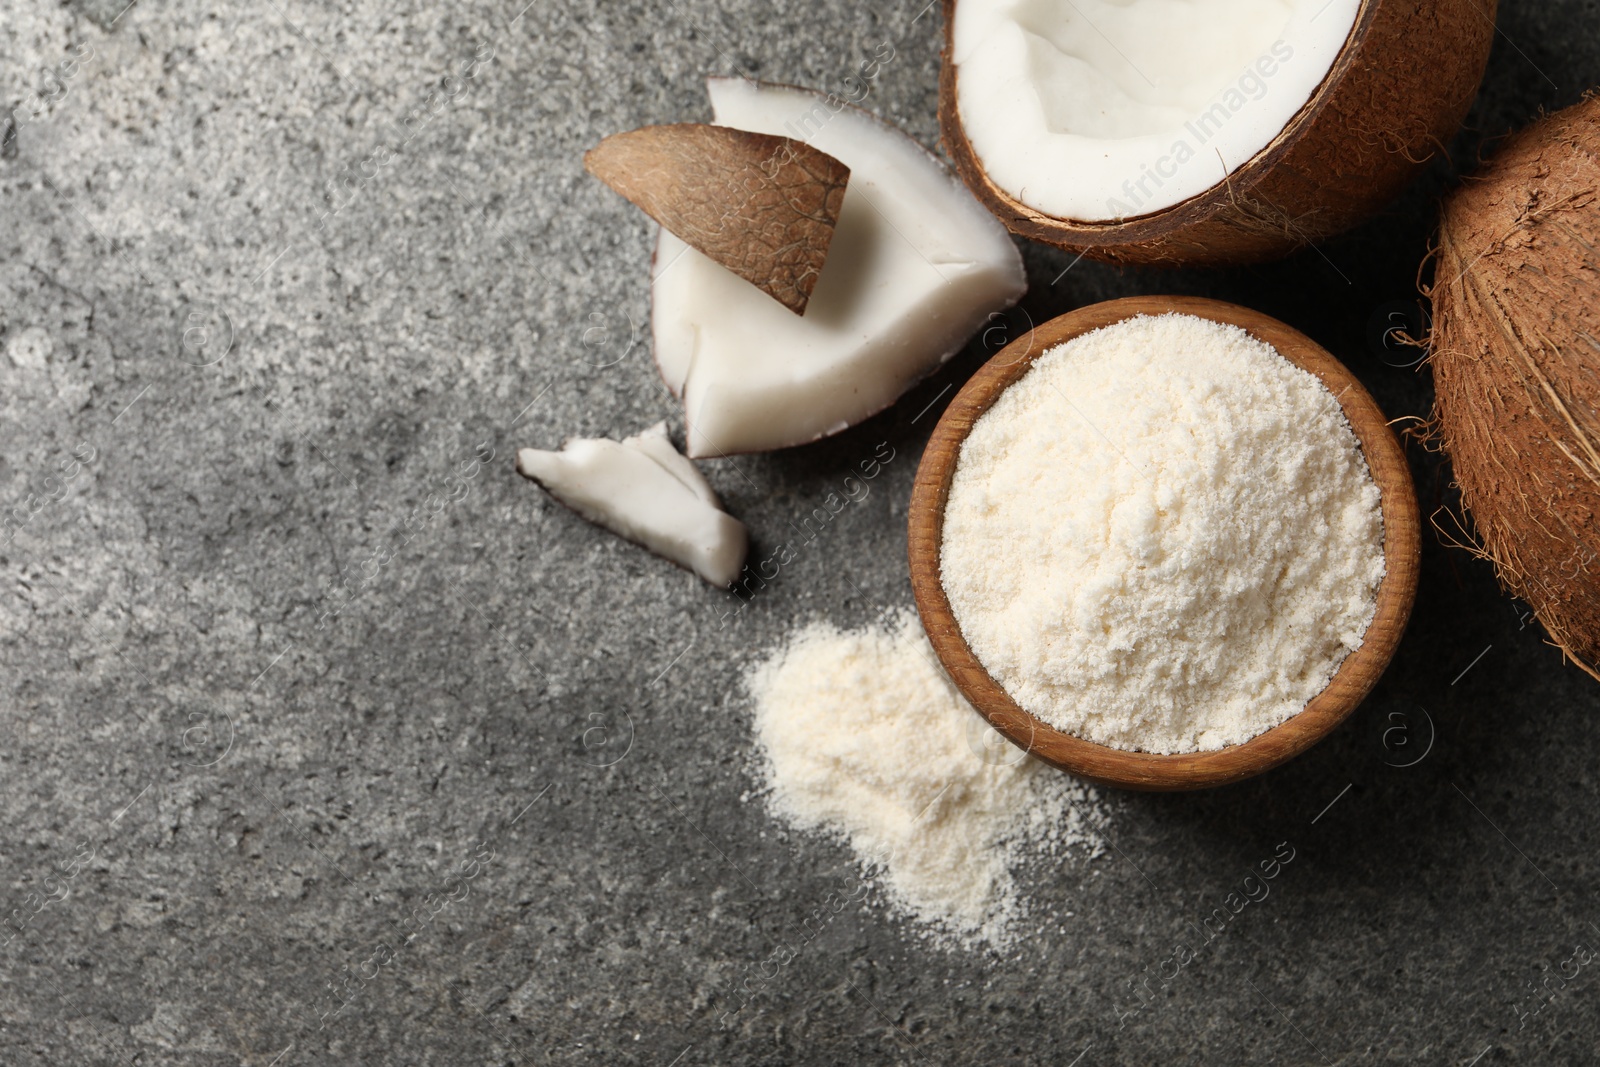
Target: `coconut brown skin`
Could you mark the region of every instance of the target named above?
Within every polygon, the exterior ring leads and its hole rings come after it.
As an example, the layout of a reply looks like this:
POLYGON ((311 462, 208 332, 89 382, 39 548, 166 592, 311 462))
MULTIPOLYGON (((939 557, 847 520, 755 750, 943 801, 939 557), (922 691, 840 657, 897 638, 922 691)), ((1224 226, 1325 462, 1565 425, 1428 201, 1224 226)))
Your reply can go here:
POLYGON ((698 251, 758 287, 797 314, 803 315, 819 278, 831 242, 849 176, 849 167, 804 142, 709 124, 683 123, 648 127, 609 136, 584 155, 585 168, 698 251))
POLYGON ((1594 98, 1545 118, 1508 140, 1478 175, 1447 200, 1442 214, 1434 272, 1431 364, 1436 385, 1435 429, 1447 452, 1484 556, 1493 560, 1502 583, 1531 606, 1556 644, 1593 676, 1600 661, 1600 98, 1594 98))
POLYGON ((1228 181, 1171 208, 1119 222, 1078 222, 1045 215, 1018 202, 989 180, 963 132, 956 100, 958 69, 951 59, 951 38, 956 0, 943 0, 945 35, 939 109, 943 142, 959 173, 980 200, 1016 234, 1118 264, 1219 265, 1273 260, 1360 223, 1389 201, 1454 134, 1476 94, 1493 40, 1496 0, 1365 0, 1344 49, 1311 99, 1268 146, 1232 174, 1228 181))

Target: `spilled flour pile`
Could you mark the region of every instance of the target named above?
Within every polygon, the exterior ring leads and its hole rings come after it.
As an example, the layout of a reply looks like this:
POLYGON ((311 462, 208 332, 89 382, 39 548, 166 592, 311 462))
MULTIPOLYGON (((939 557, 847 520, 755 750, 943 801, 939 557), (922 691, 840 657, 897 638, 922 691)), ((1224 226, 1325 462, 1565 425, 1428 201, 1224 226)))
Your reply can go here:
POLYGON ((1033 760, 1001 740, 971 709, 944 675, 913 614, 902 610, 887 627, 845 632, 821 622, 803 629, 749 678, 770 803, 778 816, 797 828, 827 832, 846 840, 898 908, 931 925, 948 941, 1004 945, 1024 907, 1010 872, 1028 853, 1056 854, 1074 846, 1098 854, 1104 815, 1092 788, 1033 760))

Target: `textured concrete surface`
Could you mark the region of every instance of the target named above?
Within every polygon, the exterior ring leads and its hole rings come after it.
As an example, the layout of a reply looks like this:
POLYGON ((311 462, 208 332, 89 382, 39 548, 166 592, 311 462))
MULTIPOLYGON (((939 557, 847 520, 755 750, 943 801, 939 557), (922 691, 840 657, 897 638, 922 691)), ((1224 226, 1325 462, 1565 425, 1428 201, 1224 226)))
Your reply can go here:
MULTIPOLYGON (((1265 779, 1200 796, 1111 796, 1111 845, 1103 859, 1023 873, 1031 896, 1061 917, 1006 957, 939 950, 870 899, 803 937, 799 923, 855 874, 839 846, 783 832, 753 799, 741 665, 805 616, 855 623, 910 600, 903 557, 906 495, 932 413, 985 354, 980 342, 890 413, 813 448, 708 465, 708 474, 765 547, 883 441, 897 456, 873 488, 735 618, 727 596, 566 514, 511 472, 511 449, 677 417, 647 354, 647 220, 581 171, 580 150, 621 128, 707 116, 700 75, 735 71, 833 89, 885 40, 897 50, 866 103, 933 144, 938 12, 892 3, 702 0, 437 4, 44 0, 0 12, 0 98, 11 115, 0 154, 0 496, 9 516, 0 593, 0 1063, 43 1064, 980 1063, 1589 1064, 1600 1044, 1596 838, 1600 688, 1546 647, 1481 564, 1430 539, 1416 616, 1398 659, 1375 697, 1331 741, 1265 779), (1183 967, 1171 962, 1199 919, 1284 841, 1296 854, 1271 891, 1183 967)), ((1446 162, 1372 226, 1282 265, 1218 273, 1119 272, 1027 248, 1033 290, 1012 326, 1111 296, 1170 289, 1258 306, 1309 332, 1351 364, 1395 417, 1426 411, 1428 380, 1375 341, 1387 316, 1409 307, 1436 197, 1459 173, 1446 162)), ((1452 155, 1464 165, 1483 142, 1600 80, 1600 7, 1591 0, 1507 0, 1483 99, 1452 155)), ((1437 459, 1412 446, 1425 512, 1451 501, 1437 459)))

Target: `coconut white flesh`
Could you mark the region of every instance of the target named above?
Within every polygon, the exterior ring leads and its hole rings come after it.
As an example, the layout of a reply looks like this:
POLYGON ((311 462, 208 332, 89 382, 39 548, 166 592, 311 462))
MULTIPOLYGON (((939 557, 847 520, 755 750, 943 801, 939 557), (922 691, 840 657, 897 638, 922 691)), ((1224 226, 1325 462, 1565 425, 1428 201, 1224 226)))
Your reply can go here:
POLYGON ((667 432, 666 423, 662 421, 637 434, 623 440, 623 445, 643 452, 651 457, 676 479, 710 507, 721 510, 721 503, 712 487, 692 461, 679 452, 672 444, 667 432))
POLYGON ((707 82, 717 124, 805 141, 850 166, 851 174, 826 261, 803 318, 663 230, 658 238, 652 286, 652 324, 657 362, 668 387, 684 402, 689 457, 778 449, 810 441, 843 429, 884 408, 955 353, 991 314, 1014 303, 1027 288, 1021 257, 1004 229, 939 162, 908 136, 849 105, 836 110, 821 93, 714 77, 707 82))
POLYGON ((1015 199, 1049 216, 1085 221, 1106 221, 1164 210, 1212 188, 1269 144, 1311 97, 1338 57, 1355 23, 1361 0, 958 0, 952 25, 952 58, 957 70, 957 107, 965 135, 991 181, 1015 199))
POLYGON ((695 466, 671 445, 663 423, 619 442, 603 438, 571 439, 557 452, 532 449, 518 450, 518 471, 537 482, 556 499, 586 519, 685 567, 716 586, 728 585, 740 574, 749 540, 745 526, 721 510, 717 496, 695 466))

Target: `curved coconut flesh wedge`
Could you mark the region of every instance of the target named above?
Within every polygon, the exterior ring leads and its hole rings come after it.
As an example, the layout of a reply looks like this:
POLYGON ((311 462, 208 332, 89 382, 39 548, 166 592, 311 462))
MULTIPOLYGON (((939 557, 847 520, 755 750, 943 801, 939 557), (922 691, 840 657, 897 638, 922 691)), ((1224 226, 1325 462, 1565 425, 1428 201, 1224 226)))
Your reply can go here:
POLYGON ((688 456, 700 457, 776 449, 808 442, 844 429, 883 409, 958 351, 989 315, 1014 303, 1027 288, 1021 258, 1007 233, 938 161, 912 139, 867 113, 811 91, 716 77, 707 82, 717 124, 802 140, 844 163, 851 171, 828 256, 803 318, 663 230, 658 237, 652 287, 652 323, 656 358, 665 383, 685 404, 688 456))
POLYGON ((1112 262, 1214 264, 1269 259, 1353 226, 1383 205, 1453 135, 1477 91, 1494 33, 1495 0, 945 0, 946 47, 940 87, 941 132, 958 170, 981 200, 1017 233, 1112 262))
POLYGON ((621 442, 601 438, 568 440, 560 452, 522 448, 517 455, 517 469, 582 517, 644 547, 721 587, 737 578, 747 553, 748 539, 745 525, 723 512, 717 496, 698 469, 671 445, 663 422, 621 442))

